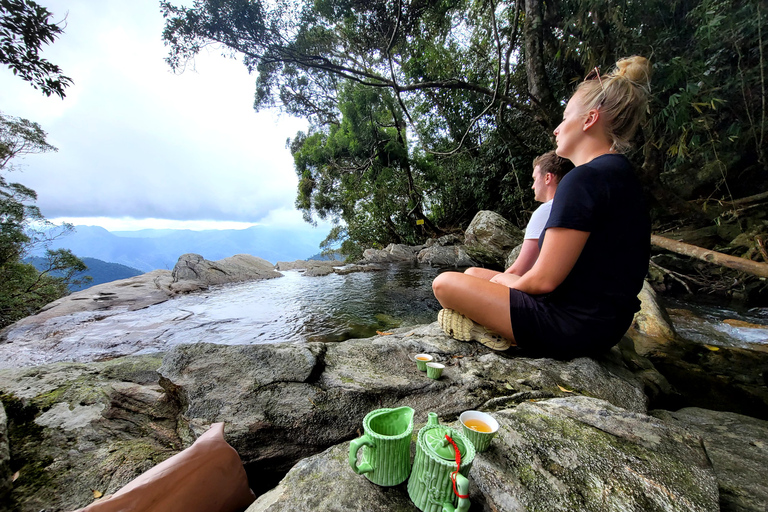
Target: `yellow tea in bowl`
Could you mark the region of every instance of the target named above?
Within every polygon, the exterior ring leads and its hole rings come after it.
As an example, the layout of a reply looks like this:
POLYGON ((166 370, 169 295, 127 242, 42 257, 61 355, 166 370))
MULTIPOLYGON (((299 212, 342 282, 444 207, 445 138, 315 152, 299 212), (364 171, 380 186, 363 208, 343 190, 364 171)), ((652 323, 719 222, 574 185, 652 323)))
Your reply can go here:
POLYGON ((416 356, 416 360, 423 361, 429 361, 430 359, 429 357, 423 356, 416 356))
POLYGON ((486 433, 490 433, 494 430, 488 424, 478 419, 472 418, 464 421, 464 425, 468 428, 475 431, 480 432, 486 433))

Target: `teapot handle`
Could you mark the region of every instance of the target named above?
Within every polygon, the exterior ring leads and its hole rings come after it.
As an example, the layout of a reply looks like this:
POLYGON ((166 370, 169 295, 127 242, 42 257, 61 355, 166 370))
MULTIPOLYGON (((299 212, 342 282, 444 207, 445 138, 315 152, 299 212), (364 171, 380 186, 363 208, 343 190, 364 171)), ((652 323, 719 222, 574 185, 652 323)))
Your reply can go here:
MULTIPOLYGON (((443 503, 442 512, 468 512, 470 505, 470 501, 468 497, 460 497, 458 500, 458 506, 454 508, 451 503, 443 503)), ((456 476, 456 488, 460 495, 468 496, 469 488, 469 480, 461 474, 459 472, 456 476)))
POLYGON ((373 448, 374 444, 372 439, 368 435, 364 435, 352 441, 351 440, 349 451, 349 463, 351 468, 358 474, 362 474, 373 471, 373 467, 368 463, 363 463, 358 466, 357 463, 357 452, 364 446, 373 448))

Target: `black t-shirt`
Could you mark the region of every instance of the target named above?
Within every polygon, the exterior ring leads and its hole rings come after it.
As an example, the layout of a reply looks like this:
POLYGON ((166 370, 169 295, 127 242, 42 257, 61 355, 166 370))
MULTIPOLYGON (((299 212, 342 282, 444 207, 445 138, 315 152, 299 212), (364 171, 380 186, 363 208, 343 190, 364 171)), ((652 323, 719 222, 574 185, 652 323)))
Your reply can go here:
POLYGON ((540 248, 548 228, 557 227, 573 229, 590 233, 582 252, 567 278, 546 298, 552 305, 566 310, 579 317, 598 319, 610 319, 621 313, 633 313, 639 309, 640 303, 637 297, 647 273, 650 254, 650 220, 640 185, 627 158, 617 154, 606 154, 573 169, 561 180, 555 195, 550 216, 539 241, 540 248))

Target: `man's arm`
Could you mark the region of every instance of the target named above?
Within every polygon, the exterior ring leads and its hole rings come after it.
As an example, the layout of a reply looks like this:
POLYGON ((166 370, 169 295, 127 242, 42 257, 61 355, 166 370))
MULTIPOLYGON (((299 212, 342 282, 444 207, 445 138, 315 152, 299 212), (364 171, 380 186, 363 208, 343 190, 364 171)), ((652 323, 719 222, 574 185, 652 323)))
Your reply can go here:
POLYGON ((539 254, 538 239, 524 239, 520 252, 514 263, 504 273, 514 274, 518 276, 522 276, 533 267, 539 254))

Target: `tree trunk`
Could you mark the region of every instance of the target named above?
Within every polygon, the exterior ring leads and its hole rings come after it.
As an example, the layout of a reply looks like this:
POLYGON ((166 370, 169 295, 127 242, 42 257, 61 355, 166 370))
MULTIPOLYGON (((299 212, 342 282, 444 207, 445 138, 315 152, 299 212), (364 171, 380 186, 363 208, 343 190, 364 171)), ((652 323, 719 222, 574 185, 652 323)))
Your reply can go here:
POLYGON ((525 62, 529 93, 536 105, 536 120, 547 130, 552 131, 555 126, 551 115, 555 101, 547 77, 545 68, 542 0, 525 0, 525 19, 524 28, 525 62))
POLYGON ((768 264, 732 256, 714 251, 709 250, 667 238, 656 235, 651 235, 651 242, 652 244, 675 253, 699 259, 706 262, 734 269, 760 277, 768 277, 768 264))

